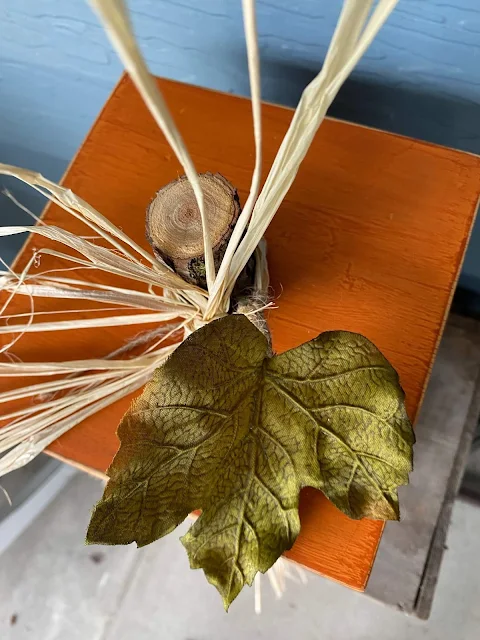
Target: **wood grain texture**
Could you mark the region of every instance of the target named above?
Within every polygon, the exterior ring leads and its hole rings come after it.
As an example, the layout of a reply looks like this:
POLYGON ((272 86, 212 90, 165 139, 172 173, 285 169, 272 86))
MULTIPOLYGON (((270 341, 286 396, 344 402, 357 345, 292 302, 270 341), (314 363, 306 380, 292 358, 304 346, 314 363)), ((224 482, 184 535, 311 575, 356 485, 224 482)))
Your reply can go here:
MULTIPOLYGON (((472 224, 480 187, 480 158, 330 119, 322 127, 292 187, 267 234, 272 282, 278 306, 269 316, 275 349, 280 352, 308 340, 325 330, 340 329, 360 332, 374 341, 400 373, 411 418, 416 416, 472 224)), ((129 80, 123 77, 65 176, 64 183, 110 218, 146 248, 144 233, 144 209, 159 187, 177 177, 182 171, 129 80)), ((161 87, 199 171, 220 171, 239 189, 241 201, 245 202, 254 162, 250 102, 239 98, 162 80, 161 87)), ((302 533, 288 557, 357 590, 365 587, 382 531, 382 522, 350 520, 334 508, 318 491, 306 490, 301 497, 302 533)), ((115 429, 130 400, 125 400, 78 426, 51 446, 51 452, 82 465, 104 472, 118 446, 115 429)), ((23 360, 33 360, 104 356, 136 332, 129 327, 113 330, 67 332, 63 335, 37 334, 22 339, 14 350, 23 360)), ((263 109, 265 168, 269 167, 290 121, 291 110, 266 104, 263 109)), ((48 206, 44 220, 84 234, 81 224, 69 218, 55 206, 48 206)), ((31 238, 16 263, 20 269, 31 255, 32 248, 48 244, 41 238, 31 238)), ((65 309, 63 301, 38 300, 37 310, 65 309)), ((55 259, 43 257, 41 268, 59 266, 55 259)), ((12 314, 25 309, 25 301, 20 300, 10 307, 12 314)), ((12 383, 1 379, 2 390, 12 383)))

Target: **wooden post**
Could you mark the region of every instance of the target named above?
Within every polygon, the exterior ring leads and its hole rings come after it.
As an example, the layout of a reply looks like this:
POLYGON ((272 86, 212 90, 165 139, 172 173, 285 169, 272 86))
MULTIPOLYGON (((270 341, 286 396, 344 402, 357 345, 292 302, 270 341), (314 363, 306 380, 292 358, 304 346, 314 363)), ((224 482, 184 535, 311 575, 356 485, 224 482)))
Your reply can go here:
MULTIPOLYGON (((193 190, 186 176, 182 176, 159 190, 147 209, 146 222, 146 233, 154 252, 170 266, 186 281, 206 288, 206 280, 202 226, 200 214, 193 190)), ((225 252, 228 242, 241 210, 237 190, 220 174, 205 173, 198 175, 204 196, 204 202, 212 244, 215 266, 217 271, 225 252)))
MULTIPOLYGON (((186 281, 206 289, 206 277, 202 226, 200 212, 191 186, 186 176, 182 176, 159 190, 147 209, 146 220, 146 234, 155 254, 170 266, 186 281)), ((241 209, 237 192, 233 185, 220 174, 205 173, 198 175, 203 192, 205 209, 207 215, 216 271, 218 270, 241 209)), ((255 260, 252 256, 237 280, 231 296, 230 310, 247 314, 250 319, 266 336, 271 349, 271 337, 263 312, 250 314, 267 301, 252 297, 254 286, 255 260)))

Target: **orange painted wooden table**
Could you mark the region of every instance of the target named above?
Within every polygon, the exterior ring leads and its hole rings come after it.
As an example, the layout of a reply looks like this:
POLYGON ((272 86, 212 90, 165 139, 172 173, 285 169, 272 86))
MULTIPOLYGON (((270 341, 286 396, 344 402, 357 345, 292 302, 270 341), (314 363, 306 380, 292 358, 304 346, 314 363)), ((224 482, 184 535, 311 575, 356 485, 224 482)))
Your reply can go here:
MULTIPOLYGON (((406 394, 409 413, 413 420, 417 414, 469 236, 480 191, 480 158, 344 122, 329 120, 323 124, 290 191, 267 232, 269 265, 278 308, 269 315, 275 351, 282 352, 314 337, 323 330, 342 329, 359 332, 371 339, 397 368, 406 394)), ((128 78, 122 78, 66 174, 62 182, 108 217, 147 249, 144 233, 144 209, 157 189, 178 176, 182 170, 128 78)), ((158 81, 199 171, 221 172, 238 188, 242 203, 247 197, 254 160, 250 102, 244 99, 168 81, 158 81)), ((306 489, 301 496, 302 532, 287 556, 320 573, 360 590, 365 587, 384 525, 377 521, 352 521, 342 514, 317 491, 306 489)), ((117 449, 116 426, 131 400, 125 399, 73 429, 49 447, 52 454, 96 472, 104 472, 117 449)), ((26 361, 57 360, 104 356, 140 330, 128 328, 70 331, 59 334, 29 334, 18 343, 14 352, 26 361)), ((292 110, 270 105, 263 106, 265 177, 292 116, 292 110)), ((43 220, 86 235, 85 227, 53 205, 46 208, 43 220)), ((37 237, 29 239, 16 263, 23 268, 33 249, 50 243, 37 237)), ((38 299, 36 310, 64 309, 65 302, 38 299)), ((42 258, 42 268, 66 266, 47 256, 42 258)), ((26 300, 19 299, 10 308, 12 314, 25 310, 26 300)), ((15 384, 2 378, 1 389, 15 384)))

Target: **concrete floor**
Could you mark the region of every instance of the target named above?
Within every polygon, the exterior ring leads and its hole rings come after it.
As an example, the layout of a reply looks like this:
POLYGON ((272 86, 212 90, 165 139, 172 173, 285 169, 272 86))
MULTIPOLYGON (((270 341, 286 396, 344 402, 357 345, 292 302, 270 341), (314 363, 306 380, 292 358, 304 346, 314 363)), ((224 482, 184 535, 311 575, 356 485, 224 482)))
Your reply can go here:
POLYGON ((269 585, 264 581, 262 615, 256 616, 253 609, 253 591, 246 589, 225 615, 217 592, 205 581, 201 572, 189 570, 186 556, 176 534, 140 550, 133 548, 85 547, 83 541, 91 507, 101 494, 102 486, 100 482, 80 473, 18 539, 4 553, 0 561, 0 639, 5 640, 214 640, 250 638, 284 640, 295 638, 302 640, 477 640, 480 635, 480 508, 471 503, 458 501, 455 506, 452 523, 431 619, 427 622, 419 621, 320 577, 309 573, 307 585, 289 583, 287 593, 282 600, 276 601, 269 585))

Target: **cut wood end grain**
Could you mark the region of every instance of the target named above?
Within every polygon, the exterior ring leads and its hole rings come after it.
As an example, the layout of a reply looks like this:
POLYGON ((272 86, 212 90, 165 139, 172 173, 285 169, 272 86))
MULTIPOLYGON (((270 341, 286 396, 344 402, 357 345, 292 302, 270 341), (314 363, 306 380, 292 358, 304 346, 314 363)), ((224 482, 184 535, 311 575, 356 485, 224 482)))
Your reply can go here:
MULTIPOLYGON (((201 216, 193 190, 186 176, 182 176, 159 190, 147 209, 146 222, 147 237, 156 255, 164 261, 188 282, 202 285, 205 278, 204 246, 201 216)), ((218 269, 228 242, 241 210, 237 191, 229 181, 220 174, 205 173, 199 175, 200 184, 203 192, 205 208, 216 269, 218 269)))

